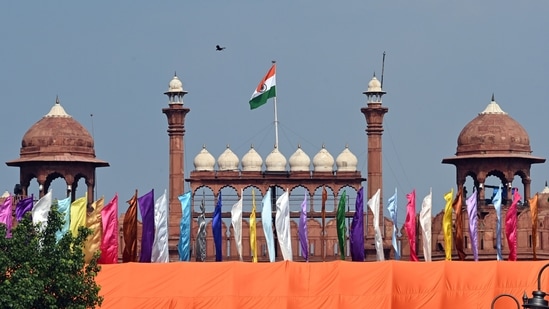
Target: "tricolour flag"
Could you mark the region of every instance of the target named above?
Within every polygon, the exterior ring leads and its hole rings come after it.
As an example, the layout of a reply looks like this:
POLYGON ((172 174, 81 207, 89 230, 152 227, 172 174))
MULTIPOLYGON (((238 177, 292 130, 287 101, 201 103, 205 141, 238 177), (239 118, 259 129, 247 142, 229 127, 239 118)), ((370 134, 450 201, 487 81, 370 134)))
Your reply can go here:
POLYGON ((397 241, 398 236, 397 213, 397 189, 395 186, 395 192, 393 196, 389 198, 388 202, 388 206, 387 208, 389 212, 391 219, 393 223, 392 244, 393 248, 395 252, 395 260, 400 260, 400 250, 397 241))
POLYGON ((220 190, 214 212, 212 220, 212 232, 214 240, 216 258, 214 259, 217 261, 222 261, 222 221, 221 217, 222 203, 222 194, 220 190))
POLYGON ((205 203, 204 196, 201 202, 200 207, 201 212, 197 220, 198 226, 198 230, 196 240, 196 261, 205 262, 206 260, 206 232, 205 209, 205 203))
POLYGON ((380 190, 379 188, 376 192, 368 202, 368 208, 372 211, 373 217, 373 221, 375 245, 377 258, 377 261, 384 261, 383 242, 380 228, 379 224, 380 218, 380 190))
POLYGON ((509 256, 508 261, 517 261, 517 205, 521 198, 521 196, 516 188, 513 193, 513 198, 512 203, 508 210, 506 214, 505 223, 505 230, 509 248, 509 256))
POLYGON ((460 260, 464 261, 466 257, 466 254, 464 250, 463 224, 462 214, 463 194, 463 187, 460 187, 457 195, 453 203, 452 207, 455 213, 455 234, 454 241, 456 249, 460 260))
POLYGON ((62 225, 60 230, 56 231, 56 240, 58 241, 69 231, 70 225, 70 214, 71 202, 71 198, 70 196, 66 198, 61 200, 58 200, 58 207, 57 209, 59 213, 60 213, 63 220, 63 225, 62 225))
POLYGON ((137 200, 138 190, 136 190, 133 196, 127 202, 129 206, 124 216, 123 223, 123 237, 124 241, 123 262, 137 262, 137 200))
POLYGON ((532 240, 533 256, 533 260, 537 260, 536 252, 537 240, 537 236, 538 214, 538 195, 536 192, 536 194, 533 198, 529 199, 530 210, 531 214, 532 228, 532 240))
POLYGON ((338 241, 338 246, 341 260, 345 260, 345 252, 346 232, 345 217, 346 195, 346 191, 344 190, 340 199, 338 205, 336 216, 336 221, 338 241))
POLYGON ((250 246, 252 258, 252 262, 257 263, 257 241, 256 220, 256 208, 255 195, 255 191, 256 190, 252 189, 252 208, 250 216, 250 246))
POLYGON ((142 221, 142 230, 141 249, 139 262, 151 263, 152 250, 154 239, 155 232, 154 221, 154 189, 138 198, 138 204, 141 215, 142 221))
POLYGON ((364 254, 364 213, 363 196, 364 188, 362 187, 358 190, 355 205, 355 211, 351 225, 349 239, 350 239, 351 255, 352 261, 356 261, 363 262, 365 257, 364 254))
POLYGON ((42 197, 34 206, 32 210, 32 219, 34 225, 39 225, 40 229, 43 230, 45 229, 47 224, 48 214, 51 208, 52 202, 52 191, 50 191, 42 197))
POLYGON ((262 225, 265 237, 270 262, 275 262, 275 246, 273 233, 272 222, 272 213, 271 194, 270 187, 266 193, 262 200, 262 210, 261 215, 262 225))
POLYGON ((445 244, 445 260, 452 260, 452 206, 453 192, 453 188, 443 196, 446 202, 445 207, 442 224, 444 240, 445 244))
POLYGON ((276 97, 276 65, 274 62, 272 66, 268 72, 263 78, 254 91, 251 98, 249 102, 250 106, 250 109, 254 109, 259 107, 265 104, 269 98, 276 97))
POLYGON ((492 200, 494 207, 496 211, 496 215, 497 219, 496 224, 496 256, 498 261, 504 260, 503 259, 502 255, 501 234, 501 214, 502 194, 502 190, 501 185, 493 190, 497 190, 495 195, 492 200))
POLYGON ((425 261, 430 262, 431 260, 432 247, 431 243, 432 239, 431 240, 432 235, 431 230, 432 220, 431 216, 432 204, 432 192, 430 189, 430 193, 426 196, 424 198, 422 203, 422 207, 420 211, 420 215, 419 219, 422 230, 423 240, 423 249, 425 261))
POLYGON ((289 194, 287 190, 276 200, 276 209, 275 224, 277 235, 278 241, 282 254, 284 260, 291 261, 293 260, 293 254, 291 244, 291 231, 290 227, 289 204, 289 194))
POLYGON ((85 258, 85 262, 88 263, 92 260, 94 254, 100 249, 102 236, 102 227, 101 212, 104 206, 104 198, 102 197, 96 201, 92 202, 92 207, 93 211, 86 217, 86 227, 90 229, 91 233, 86 240, 84 250, 85 258))
POLYGON ((407 234, 410 248, 410 261, 418 261, 417 253, 416 248, 416 219, 415 196, 415 189, 406 195, 407 201, 407 212, 404 227, 407 234))
POLYGON ((105 206, 101 212, 101 217, 103 228, 103 237, 101 243, 101 255, 99 259, 98 263, 105 264, 116 264, 118 261, 118 194, 115 194, 111 201, 105 206))
POLYGON ((191 235, 191 196, 192 198, 191 191, 189 191, 184 194, 178 196, 182 209, 182 215, 180 223, 180 234, 178 244, 178 249, 179 257, 180 261, 190 261, 191 249, 190 251, 191 235))
POLYGON ((12 204, 13 198, 10 194, 0 206, 0 223, 5 225, 6 227, 6 238, 11 238, 12 218, 12 204))
POLYGON ((243 261, 242 252, 242 217, 243 197, 243 193, 241 189, 241 196, 239 200, 233 206, 231 210, 231 222, 233 229, 236 246, 240 261, 243 261))
POLYGON ((155 201, 154 210, 154 239, 152 249, 151 258, 151 262, 156 263, 165 263, 169 262, 168 233, 168 210, 167 190, 165 189, 164 193, 155 201))
POLYGON ((477 227, 477 197, 478 193, 475 187, 473 187, 473 192, 470 197, 466 199, 466 203, 469 220, 469 231, 474 259, 476 261, 478 261, 478 250, 477 227))
POLYGON ((301 208, 299 224, 298 229, 302 255, 306 261, 309 261, 309 249, 308 251, 309 245, 308 239, 307 218, 307 196, 305 192, 304 197, 304 199, 301 205, 301 208))

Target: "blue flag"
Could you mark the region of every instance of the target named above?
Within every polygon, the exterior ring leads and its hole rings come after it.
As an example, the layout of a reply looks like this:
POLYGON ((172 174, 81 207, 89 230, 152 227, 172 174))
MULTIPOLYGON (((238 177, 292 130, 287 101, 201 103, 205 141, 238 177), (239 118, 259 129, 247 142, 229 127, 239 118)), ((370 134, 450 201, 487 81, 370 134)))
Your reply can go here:
POLYGON ((24 199, 21 199, 16 205, 16 210, 15 208, 16 215, 16 219, 19 223, 23 217, 26 213, 31 211, 33 207, 33 195, 31 195, 31 196, 24 199))
POLYGON ((190 247, 191 225, 191 211, 190 207, 191 195, 191 191, 179 196, 178 197, 182 207, 182 215, 180 223, 180 235, 178 245, 179 261, 190 261, 190 247))
POLYGON ((499 261, 503 260, 502 255, 501 233, 501 209, 502 197, 502 193, 501 184, 498 189, 493 190, 497 190, 495 196, 494 196, 492 201, 494 205, 496 212, 497 217, 496 234, 497 261, 498 260, 499 261))
POLYGON ((349 238, 350 242, 351 252, 352 261, 358 261, 363 262, 365 258, 364 251, 364 214, 363 191, 364 191, 362 186, 358 191, 355 203, 355 211, 351 225, 349 238))
POLYGON ((222 261, 222 222, 221 218, 222 200, 222 195, 220 190, 218 199, 216 204, 212 221, 212 231, 214 239, 215 250, 216 256, 216 261, 222 261))
POLYGON ((56 232, 56 238, 58 242, 69 230, 70 228, 70 214, 71 198, 70 196, 66 198, 61 200, 58 200, 58 209, 57 209, 64 221, 62 226, 61 229, 56 232))
POLYGON ((271 194, 270 189, 268 189, 262 201, 262 209, 261 216, 262 224, 267 245, 270 262, 275 262, 275 246, 273 234, 272 219, 272 213, 271 194))
POLYGON ((398 234, 397 219, 397 208, 398 210, 397 201, 397 188, 395 188, 395 192, 393 196, 389 198, 388 203, 388 210, 393 223, 392 245, 394 249, 395 253, 395 260, 399 260, 400 258, 400 253, 397 241, 398 234))

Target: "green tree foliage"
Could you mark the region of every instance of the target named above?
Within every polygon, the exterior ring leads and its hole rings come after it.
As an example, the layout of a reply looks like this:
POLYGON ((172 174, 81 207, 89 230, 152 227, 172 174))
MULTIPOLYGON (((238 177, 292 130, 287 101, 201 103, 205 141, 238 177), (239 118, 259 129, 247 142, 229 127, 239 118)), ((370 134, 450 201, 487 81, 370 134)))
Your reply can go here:
POLYGON ((85 264, 83 251, 85 240, 92 231, 81 226, 77 237, 73 237, 69 231, 58 243, 54 234, 62 227, 62 218, 53 206, 48 217, 48 223, 45 229, 38 226, 34 226, 28 212, 12 231, 12 238, 5 238, 6 230, 4 225, 0 224, 0 308, 94 308, 101 305, 103 297, 99 296, 100 288, 94 280, 101 267, 96 263, 99 257, 97 253, 89 264, 85 264))

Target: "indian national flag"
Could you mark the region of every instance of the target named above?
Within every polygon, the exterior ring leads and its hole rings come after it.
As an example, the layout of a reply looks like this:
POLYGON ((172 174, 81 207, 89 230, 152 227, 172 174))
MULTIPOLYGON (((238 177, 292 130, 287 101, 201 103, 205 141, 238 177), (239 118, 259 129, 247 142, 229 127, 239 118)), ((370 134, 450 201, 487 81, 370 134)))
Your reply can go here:
POLYGON ((255 90, 249 102, 251 110, 259 107, 266 103, 269 98, 276 97, 276 80, 275 76, 276 70, 276 64, 273 64, 269 71, 263 78, 255 90))

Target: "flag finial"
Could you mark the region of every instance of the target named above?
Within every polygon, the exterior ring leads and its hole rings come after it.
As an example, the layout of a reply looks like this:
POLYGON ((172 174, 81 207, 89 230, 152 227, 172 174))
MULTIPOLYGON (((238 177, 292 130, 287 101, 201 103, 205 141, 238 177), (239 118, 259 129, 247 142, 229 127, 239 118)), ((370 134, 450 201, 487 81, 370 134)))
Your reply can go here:
POLYGON ((272 64, 276 64, 276 60, 272 60, 272 62, 271 60, 272 64))

